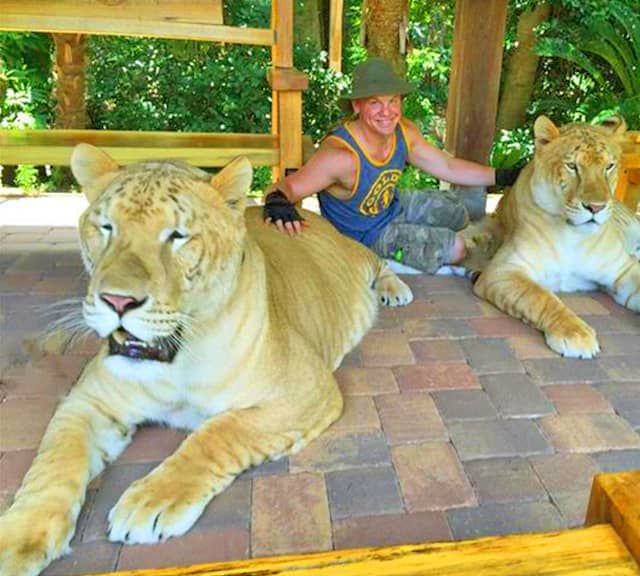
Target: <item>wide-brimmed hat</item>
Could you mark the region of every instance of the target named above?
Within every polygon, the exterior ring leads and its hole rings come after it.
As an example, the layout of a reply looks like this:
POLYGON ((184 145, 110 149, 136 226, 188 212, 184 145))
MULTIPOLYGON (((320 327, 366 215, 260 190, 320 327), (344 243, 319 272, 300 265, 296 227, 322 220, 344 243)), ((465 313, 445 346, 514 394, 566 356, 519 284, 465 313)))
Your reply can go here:
POLYGON ((382 58, 371 58, 356 66, 353 72, 353 79, 351 92, 340 96, 340 99, 347 104, 352 100, 361 98, 365 98, 377 95, 404 95, 413 91, 416 88, 396 74, 389 62, 382 58))

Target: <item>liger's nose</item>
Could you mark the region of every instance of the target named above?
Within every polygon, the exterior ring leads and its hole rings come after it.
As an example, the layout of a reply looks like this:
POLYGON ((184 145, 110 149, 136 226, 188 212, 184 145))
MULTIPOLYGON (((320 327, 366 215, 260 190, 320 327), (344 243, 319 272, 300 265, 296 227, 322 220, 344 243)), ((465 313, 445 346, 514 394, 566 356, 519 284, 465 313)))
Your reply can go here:
POLYGON ((147 299, 138 300, 132 297, 107 293, 100 294, 100 298, 112 308, 121 316, 127 311, 141 306, 147 299))
POLYGON ((583 206, 588 210, 594 214, 596 214, 601 211, 605 207, 606 203, 583 203, 583 206))

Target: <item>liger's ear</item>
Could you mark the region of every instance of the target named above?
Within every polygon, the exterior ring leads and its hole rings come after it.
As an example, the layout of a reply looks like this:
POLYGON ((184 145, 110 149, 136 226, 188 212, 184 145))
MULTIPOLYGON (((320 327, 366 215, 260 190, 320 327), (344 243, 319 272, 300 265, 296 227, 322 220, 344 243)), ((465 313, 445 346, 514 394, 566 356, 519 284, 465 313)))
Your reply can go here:
POLYGON ((70 166, 75 179, 79 183, 88 199, 92 202, 98 196, 103 187, 97 186, 98 182, 107 174, 111 174, 115 175, 119 169, 118 164, 107 154, 98 148, 89 144, 81 143, 74 148, 71 155, 70 166))
POLYGON ((623 117, 617 114, 616 114, 604 119, 601 124, 609 133, 617 137, 620 137, 624 135, 627 129, 626 123, 623 117))
POLYGON ((226 204, 232 207, 244 208, 247 195, 250 189, 253 172, 251 164, 248 158, 243 155, 234 159, 215 175, 211 178, 211 186, 220 192, 223 196, 226 204))
POLYGON ((544 146, 560 135, 560 132, 558 128, 548 117, 541 115, 534 121, 534 132, 536 149, 540 148, 544 146))

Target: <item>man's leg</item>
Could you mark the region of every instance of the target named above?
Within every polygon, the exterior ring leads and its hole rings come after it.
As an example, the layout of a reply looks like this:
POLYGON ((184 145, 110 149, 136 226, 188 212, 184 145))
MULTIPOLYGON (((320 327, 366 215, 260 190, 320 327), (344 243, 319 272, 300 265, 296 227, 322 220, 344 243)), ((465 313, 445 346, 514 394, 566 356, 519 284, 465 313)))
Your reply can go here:
POLYGON ((439 228, 394 221, 387 226, 372 248, 380 257, 394 260, 428 273, 434 273, 445 264, 453 264, 459 262, 465 255, 464 240, 452 230, 447 228, 439 228))
POLYGON ((401 212, 400 216, 401 220, 407 223, 416 224, 439 228, 448 228, 455 231, 462 230, 469 222, 469 216, 467 210, 462 202, 454 192, 443 190, 418 190, 414 191, 403 191, 400 195, 401 212))

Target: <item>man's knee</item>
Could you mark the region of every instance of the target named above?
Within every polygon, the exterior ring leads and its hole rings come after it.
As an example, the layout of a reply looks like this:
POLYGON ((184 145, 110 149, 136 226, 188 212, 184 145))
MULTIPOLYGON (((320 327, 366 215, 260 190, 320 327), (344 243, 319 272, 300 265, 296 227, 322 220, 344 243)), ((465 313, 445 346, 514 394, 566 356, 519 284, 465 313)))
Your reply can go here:
POLYGON ((460 234, 456 234, 454 243, 447 263, 450 264, 455 264, 461 262, 465 258, 466 254, 466 249, 464 240, 460 234))

